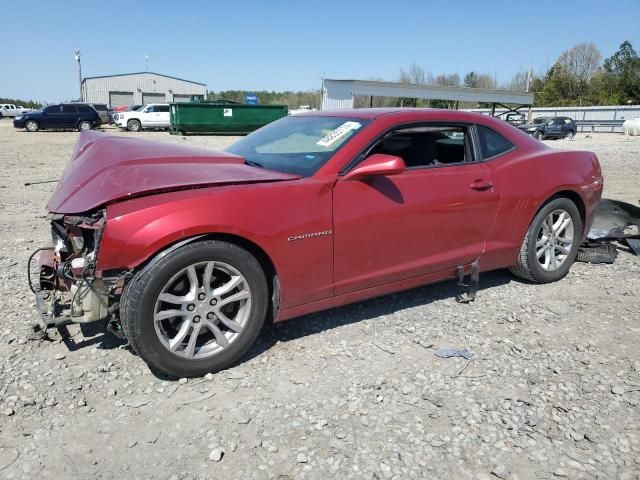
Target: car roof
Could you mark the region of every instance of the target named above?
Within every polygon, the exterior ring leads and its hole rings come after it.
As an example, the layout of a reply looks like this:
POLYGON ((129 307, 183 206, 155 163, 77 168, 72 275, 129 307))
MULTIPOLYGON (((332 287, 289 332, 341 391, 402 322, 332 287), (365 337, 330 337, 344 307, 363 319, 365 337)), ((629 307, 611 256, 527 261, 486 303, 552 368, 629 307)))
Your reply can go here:
POLYGON ((484 114, 473 112, 459 110, 428 108, 397 108, 371 108, 331 110, 304 112, 294 115, 297 117, 315 117, 313 116, 355 118, 373 120, 380 118, 401 121, 446 121, 476 123, 484 123, 505 122, 484 114))

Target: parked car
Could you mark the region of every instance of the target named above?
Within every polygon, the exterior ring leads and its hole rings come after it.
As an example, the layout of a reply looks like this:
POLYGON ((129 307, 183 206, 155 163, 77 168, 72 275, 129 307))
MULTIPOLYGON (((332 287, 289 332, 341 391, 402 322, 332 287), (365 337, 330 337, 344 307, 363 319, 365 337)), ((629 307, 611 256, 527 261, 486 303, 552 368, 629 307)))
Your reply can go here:
POLYGON ((519 129, 527 133, 540 140, 548 138, 573 138, 577 131, 577 126, 574 120, 568 117, 538 117, 531 123, 518 126, 519 129))
POLYGON ((136 110, 129 110, 118 113, 115 123, 119 127, 131 131, 139 131, 143 129, 147 129, 170 128, 170 115, 169 104, 149 104, 143 108, 136 110))
POLYGON ((116 124, 115 123, 117 119, 117 114, 122 112, 129 111, 136 111, 146 106, 141 104, 140 105, 136 105, 122 106, 116 107, 109 109, 110 123, 116 124))
POLYGON ((17 106, 13 104, 0 104, 0 118, 7 117, 15 117, 27 112, 32 111, 31 109, 27 109, 21 106, 17 106))
POLYGON ((102 104, 90 103, 91 104, 87 104, 96 110, 100 118, 102 124, 109 124, 110 122, 110 118, 107 106, 106 104, 102 104))
POLYGON ((78 104, 71 103, 67 104, 61 104, 51 105, 37 111, 29 112, 15 117, 13 123, 15 128, 24 128, 28 131, 35 132, 41 129, 66 129, 89 130, 100 126, 101 122, 100 118, 96 110, 86 104, 78 104))
POLYGON ((176 376, 197 376, 229 367, 249 349, 267 318, 276 322, 329 308, 478 271, 506 268, 527 281, 542 283, 557 281, 566 275, 591 224, 602 191, 603 177, 595 153, 552 149, 496 118, 460 111, 412 109, 361 109, 305 113, 280 119, 237 141, 223 152, 90 132, 81 133, 72 158, 48 204, 53 244, 40 255, 40 275, 34 289, 45 329, 58 323, 106 321, 112 331, 127 337, 133 349, 155 370, 176 376))

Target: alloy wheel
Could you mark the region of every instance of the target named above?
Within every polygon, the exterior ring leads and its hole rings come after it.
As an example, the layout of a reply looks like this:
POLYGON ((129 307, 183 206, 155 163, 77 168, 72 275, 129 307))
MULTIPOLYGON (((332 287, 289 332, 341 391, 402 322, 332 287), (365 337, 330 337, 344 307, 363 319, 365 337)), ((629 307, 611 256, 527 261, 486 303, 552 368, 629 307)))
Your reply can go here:
POLYGON ((211 357, 220 353, 239 338, 247 323, 251 312, 251 292, 245 277, 234 267, 226 263, 210 261, 196 263, 182 269, 166 282, 156 300, 153 315, 155 331, 160 342, 167 350, 180 357, 197 360, 211 357))
POLYGON ((563 209, 558 209, 551 212, 542 223, 537 235, 536 246, 536 257, 541 267, 547 271, 555 271, 565 262, 570 253, 574 240, 574 228, 573 221, 570 214, 563 209))

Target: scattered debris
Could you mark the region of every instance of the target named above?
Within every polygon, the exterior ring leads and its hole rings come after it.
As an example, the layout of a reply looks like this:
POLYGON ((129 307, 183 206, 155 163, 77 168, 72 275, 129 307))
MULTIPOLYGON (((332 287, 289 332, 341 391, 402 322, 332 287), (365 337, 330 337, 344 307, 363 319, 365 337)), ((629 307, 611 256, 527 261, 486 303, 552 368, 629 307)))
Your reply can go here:
POLYGON ((611 243, 598 243, 586 242, 580 246, 576 260, 581 262, 597 264, 601 263, 612 264, 617 257, 618 253, 616 246, 611 243))
POLYGON ((440 349, 433 353, 435 355, 442 358, 458 357, 462 357, 467 360, 471 360, 473 358, 474 354, 465 348, 463 349, 456 349, 451 348, 447 349, 440 349))
MULTIPOLYGON (((584 248, 590 248, 595 244, 607 244, 613 241, 617 241, 626 244, 635 255, 640 255, 640 208, 629 203, 616 200, 606 199, 602 199, 599 203, 591 229, 587 235, 588 243, 584 248)), ((593 263, 613 263, 613 261, 601 262, 592 262, 593 263)), ((601 252, 602 256, 606 256, 606 253, 601 252)))

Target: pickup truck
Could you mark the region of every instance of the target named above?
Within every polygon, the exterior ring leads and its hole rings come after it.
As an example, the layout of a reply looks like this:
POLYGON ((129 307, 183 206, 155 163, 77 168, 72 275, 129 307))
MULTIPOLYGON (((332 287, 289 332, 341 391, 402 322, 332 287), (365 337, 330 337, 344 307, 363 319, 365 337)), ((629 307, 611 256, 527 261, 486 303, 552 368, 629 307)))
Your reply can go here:
POLYGON ((136 132, 145 129, 165 129, 170 127, 170 121, 169 104, 150 104, 139 110, 135 111, 124 111, 114 115, 115 124, 120 128, 136 132))
POLYGON ((31 111, 31 109, 28 109, 21 106, 17 106, 13 104, 0 104, 0 118, 5 117, 15 117, 27 112, 31 111))

